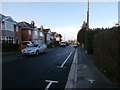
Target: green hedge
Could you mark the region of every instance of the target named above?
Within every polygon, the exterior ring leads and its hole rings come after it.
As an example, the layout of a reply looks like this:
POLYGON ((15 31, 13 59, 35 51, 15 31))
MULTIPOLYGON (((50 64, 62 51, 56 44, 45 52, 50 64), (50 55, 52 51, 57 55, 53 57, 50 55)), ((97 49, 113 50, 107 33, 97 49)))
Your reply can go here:
POLYGON ((93 40, 96 33, 103 31, 102 29, 97 28, 92 30, 87 30, 85 33, 85 48, 87 51, 87 53, 91 54, 95 53, 93 51, 93 40))
POLYGON ((94 52, 95 60, 96 60, 95 62, 100 69, 101 67, 102 72, 103 70, 104 72, 109 78, 117 83, 119 83, 120 86, 120 77, 119 73, 120 69, 120 64, 119 66, 120 62, 120 27, 115 27, 117 28, 111 28, 110 30, 106 30, 95 35, 95 37, 93 43, 94 52))
POLYGON ((20 46, 17 44, 10 43, 6 42, 3 42, 2 45, 2 51, 4 52, 8 51, 6 52, 11 51, 18 51, 20 46))

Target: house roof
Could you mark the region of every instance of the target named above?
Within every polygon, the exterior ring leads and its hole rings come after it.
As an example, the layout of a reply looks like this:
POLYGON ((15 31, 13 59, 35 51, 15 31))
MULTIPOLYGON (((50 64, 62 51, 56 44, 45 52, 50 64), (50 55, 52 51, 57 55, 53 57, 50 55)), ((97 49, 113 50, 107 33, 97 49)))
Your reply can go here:
POLYGON ((22 22, 18 22, 22 25, 22 29, 33 29, 35 27, 30 26, 32 25, 24 21, 22 22))
POLYGON ((56 35, 59 33, 53 32, 52 33, 53 35, 57 34, 56 35))
POLYGON ((0 13, 0 20, 4 20, 2 19, 7 18, 5 16, 0 13))
POLYGON ((21 26, 23 25, 15 21, 15 25, 20 26, 21 26))
POLYGON ((15 22, 12 17, 8 16, 6 16, 0 13, 0 20, 5 21, 13 22, 14 23, 15 22))
POLYGON ((0 20, 5 21, 13 22, 14 24, 18 26, 23 26, 21 24, 13 20, 12 17, 3 15, 0 13, 0 20))
POLYGON ((43 33, 47 33, 51 30, 49 29, 45 29, 44 28, 43 33))

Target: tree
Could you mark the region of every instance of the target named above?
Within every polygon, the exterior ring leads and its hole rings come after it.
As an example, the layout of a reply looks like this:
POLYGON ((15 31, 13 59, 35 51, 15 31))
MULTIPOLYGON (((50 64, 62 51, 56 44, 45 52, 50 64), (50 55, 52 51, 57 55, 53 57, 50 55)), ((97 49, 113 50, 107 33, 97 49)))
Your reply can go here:
POLYGON ((85 42, 85 33, 87 29, 87 23, 84 21, 82 25, 82 27, 79 31, 77 37, 77 41, 82 44, 86 43, 85 42))

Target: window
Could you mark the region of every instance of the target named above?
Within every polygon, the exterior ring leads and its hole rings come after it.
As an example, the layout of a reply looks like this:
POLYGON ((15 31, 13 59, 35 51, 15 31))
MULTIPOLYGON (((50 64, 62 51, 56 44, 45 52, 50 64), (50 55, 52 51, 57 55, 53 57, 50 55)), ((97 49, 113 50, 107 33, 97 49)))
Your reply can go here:
POLYGON ((35 33, 33 34, 37 36, 38 34, 38 32, 36 31, 32 31, 35 33))
POLYGON ((16 32, 19 32, 18 26, 16 26, 16 32))
POLYGON ((2 22, 2 30, 5 30, 5 22, 2 22))
POLYGON ((1 40, 6 40, 6 37, 2 37, 1 40))
POLYGON ((43 36, 43 34, 44 33, 40 32, 40 36, 43 36))
POLYGON ((5 29, 10 31, 14 31, 14 26, 12 22, 6 21, 5 22, 5 29))
POLYGON ((31 30, 30 31, 29 29, 28 34, 31 35, 31 30))

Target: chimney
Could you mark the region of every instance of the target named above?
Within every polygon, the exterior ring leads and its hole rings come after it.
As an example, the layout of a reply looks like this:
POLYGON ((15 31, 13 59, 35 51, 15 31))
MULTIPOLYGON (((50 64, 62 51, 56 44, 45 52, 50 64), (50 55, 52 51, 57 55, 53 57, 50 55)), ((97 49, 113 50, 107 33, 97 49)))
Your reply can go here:
POLYGON ((33 21, 31 21, 31 26, 34 27, 35 27, 35 22, 33 21))
POLYGON ((42 25, 39 27, 43 30, 44 30, 43 25, 42 25))

